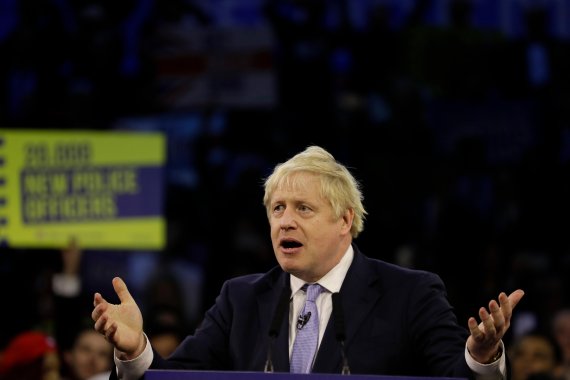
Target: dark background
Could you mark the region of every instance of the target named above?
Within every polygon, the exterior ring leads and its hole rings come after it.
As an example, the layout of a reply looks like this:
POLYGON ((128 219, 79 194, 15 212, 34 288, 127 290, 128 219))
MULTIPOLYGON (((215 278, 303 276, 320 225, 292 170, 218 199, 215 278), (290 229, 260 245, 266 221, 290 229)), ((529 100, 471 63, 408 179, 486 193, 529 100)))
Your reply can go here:
MULTIPOLYGON (((461 324, 500 292, 522 288, 527 292, 512 321, 514 334, 533 328, 548 330, 552 313, 570 305, 568 274, 570 260, 568 239, 570 134, 569 114, 570 96, 570 1, 444 0, 422 1, 302 0, 155 0, 16 0, 0 2, 0 128, 33 128, 162 131, 169 141, 164 210, 168 225, 168 246, 161 252, 107 251, 85 252, 82 273, 89 300, 94 290, 112 298, 111 277, 122 275, 144 309, 158 299, 177 294, 191 330, 226 278, 275 266, 262 199, 262 179, 272 167, 311 144, 323 145, 362 182, 368 216, 363 234, 356 241, 365 254, 399 264, 437 272, 444 280, 461 324), (170 280, 182 291, 178 293, 159 287, 170 280)), ((50 298, 49 276, 60 269, 59 251, 2 248, 0 256, 0 290, 6 304, 23 305, 1 317, 8 318, 2 343, 18 330, 48 323, 54 311, 50 298)))

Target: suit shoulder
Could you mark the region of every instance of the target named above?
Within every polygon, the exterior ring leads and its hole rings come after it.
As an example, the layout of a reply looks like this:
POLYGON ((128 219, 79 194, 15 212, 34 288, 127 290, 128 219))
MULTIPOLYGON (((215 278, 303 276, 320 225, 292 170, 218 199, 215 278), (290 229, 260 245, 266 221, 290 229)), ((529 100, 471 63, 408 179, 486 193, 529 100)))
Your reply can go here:
POLYGON ((428 281, 443 282, 437 273, 421 269, 404 267, 393 263, 374 258, 364 257, 364 260, 368 261, 367 265, 375 269, 381 278, 390 278, 399 279, 402 281, 409 281, 414 279, 417 281, 428 281))
POLYGON ((283 274, 282 270, 277 266, 267 272, 263 273, 255 273, 242 275, 231 278, 225 281, 224 287, 239 288, 252 288, 257 289, 265 287, 272 287, 280 281, 283 274))

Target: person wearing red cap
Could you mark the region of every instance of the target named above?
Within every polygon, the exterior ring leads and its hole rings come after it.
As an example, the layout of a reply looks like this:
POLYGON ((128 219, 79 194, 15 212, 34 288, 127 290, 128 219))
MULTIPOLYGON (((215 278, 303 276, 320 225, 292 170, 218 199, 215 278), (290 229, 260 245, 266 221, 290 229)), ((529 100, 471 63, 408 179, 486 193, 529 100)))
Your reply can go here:
POLYGON ((0 378, 4 380, 60 380, 60 363, 55 340, 50 336, 40 331, 24 331, 14 337, 0 355, 0 378))

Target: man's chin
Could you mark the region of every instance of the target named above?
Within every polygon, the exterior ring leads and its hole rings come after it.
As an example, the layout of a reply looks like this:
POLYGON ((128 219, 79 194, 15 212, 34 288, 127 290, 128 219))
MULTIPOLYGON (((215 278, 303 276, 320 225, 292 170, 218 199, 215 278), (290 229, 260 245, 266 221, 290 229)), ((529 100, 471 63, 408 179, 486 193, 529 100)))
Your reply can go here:
POLYGON ((286 258, 284 259, 279 260, 279 263, 282 269, 286 272, 297 277, 299 276, 297 275, 301 272, 301 268, 300 266, 296 261, 291 259, 286 258))

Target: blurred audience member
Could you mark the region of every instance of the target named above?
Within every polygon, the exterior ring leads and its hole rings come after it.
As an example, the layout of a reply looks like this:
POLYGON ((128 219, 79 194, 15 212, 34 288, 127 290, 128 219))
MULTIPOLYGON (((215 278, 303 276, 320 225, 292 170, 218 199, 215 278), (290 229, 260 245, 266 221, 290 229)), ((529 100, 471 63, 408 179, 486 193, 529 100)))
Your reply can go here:
POLYGON ((113 350, 111 345, 105 339, 102 335, 93 330, 92 325, 87 326, 79 332, 78 332, 74 343, 71 349, 63 351, 63 364, 64 380, 91 380, 98 376, 104 378, 108 378, 111 371, 113 350))
POLYGON ((559 361, 555 342, 547 335, 536 332, 530 332, 516 339, 509 348, 508 353, 511 360, 512 376, 511 380, 523 380, 554 379, 555 375, 554 371, 559 361))
POLYGON ((60 371, 60 362, 57 351, 57 346, 55 340, 44 332, 31 330, 25 331, 15 336, 0 355, 0 378, 3 380, 61 380, 60 371))
POLYGON ((552 323, 552 333, 561 355, 561 360, 556 372, 557 377, 561 379, 570 380, 570 309, 562 309, 555 313, 552 323))
POLYGON ((163 357, 168 357, 182 341, 186 335, 192 333, 197 324, 195 318, 190 317, 186 305, 187 299, 183 294, 183 286, 186 291, 193 291, 188 285, 184 286, 181 272, 176 273, 177 269, 174 265, 182 266, 178 263, 162 263, 148 280, 145 291, 144 310, 145 320, 149 331, 147 335, 153 346, 163 357))
POLYGON ((163 357, 168 357, 181 342, 186 335, 191 331, 186 331, 183 314, 181 313, 180 309, 163 305, 159 305, 150 309, 147 313, 146 321, 149 321, 148 326, 148 337, 154 349, 163 357))
POLYGON ((72 238, 68 246, 60 251, 61 263, 61 270, 52 276, 52 288, 54 307, 54 319, 55 337, 58 343, 59 348, 64 351, 71 348, 78 332, 81 328, 82 318, 88 317, 87 308, 87 298, 82 296, 82 284, 80 271, 81 265, 81 261, 83 253, 76 239, 72 238))
POLYGON ((62 267, 61 272, 54 274, 52 285, 55 309, 54 318, 55 336, 58 343, 63 379, 68 380, 91 380, 94 375, 108 376, 113 362, 112 357, 113 349, 103 336, 94 331, 90 316, 90 299, 82 292, 81 261, 83 253, 76 239, 72 239, 67 247, 61 251, 62 267))

